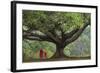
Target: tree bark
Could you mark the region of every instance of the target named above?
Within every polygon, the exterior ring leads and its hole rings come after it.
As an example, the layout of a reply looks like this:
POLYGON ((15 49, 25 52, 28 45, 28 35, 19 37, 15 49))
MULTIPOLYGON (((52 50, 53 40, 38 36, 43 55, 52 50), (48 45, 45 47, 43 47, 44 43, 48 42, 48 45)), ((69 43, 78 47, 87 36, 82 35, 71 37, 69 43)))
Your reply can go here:
POLYGON ((64 52, 64 47, 61 45, 63 44, 59 45, 56 45, 56 50, 55 54, 50 58, 64 58, 65 57, 64 52))

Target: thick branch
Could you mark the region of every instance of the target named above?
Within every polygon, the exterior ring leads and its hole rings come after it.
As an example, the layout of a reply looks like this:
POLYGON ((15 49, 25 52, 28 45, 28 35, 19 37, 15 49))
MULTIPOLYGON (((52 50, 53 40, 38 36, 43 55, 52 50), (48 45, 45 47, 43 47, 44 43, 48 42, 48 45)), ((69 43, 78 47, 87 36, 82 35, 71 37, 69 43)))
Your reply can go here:
POLYGON ((40 38, 32 36, 25 36, 24 39, 32 40, 41 41, 46 41, 54 43, 56 42, 53 41, 49 38, 40 38))
POLYGON ((28 32, 23 32, 23 38, 26 39, 33 40, 44 41, 55 42, 47 36, 45 35, 41 35, 36 33, 28 32))
POLYGON ((70 38, 66 40, 65 44, 67 44, 67 45, 72 42, 76 40, 77 38, 78 40, 78 37, 82 34, 83 30, 90 24, 86 24, 81 28, 70 38))
POLYGON ((23 39, 33 40, 40 41, 44 41, 42 39, 33 37, 26 37, 23 39))
POLYGON ((43 39, 41 38, 46 38, 48 36, 38 34, 38 33, 27 32, 23 32, 23 36, 32 36, 37 37, 43 39))
POLYGON ((65 40, 73 36, 79 29, 73 29, 71 32, 64 34, 64 40, 65 40))
POLYGON ((52 39, 54 41, 56 42, 54 43, 61 43, 61 42, 59 38, 59 37, 54 36, 52 33, 48 32, 45 34, 52 39))

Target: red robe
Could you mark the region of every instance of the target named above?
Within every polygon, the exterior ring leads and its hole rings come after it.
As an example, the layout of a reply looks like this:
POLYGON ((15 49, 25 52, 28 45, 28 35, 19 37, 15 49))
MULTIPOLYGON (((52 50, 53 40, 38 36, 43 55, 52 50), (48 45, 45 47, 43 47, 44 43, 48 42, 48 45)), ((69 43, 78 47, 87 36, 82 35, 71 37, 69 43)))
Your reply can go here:
POLYGON ((40 49, 40 54, 39 52, 40 58, 41 59, 43 59, 43 51, 44 50, 40 49))

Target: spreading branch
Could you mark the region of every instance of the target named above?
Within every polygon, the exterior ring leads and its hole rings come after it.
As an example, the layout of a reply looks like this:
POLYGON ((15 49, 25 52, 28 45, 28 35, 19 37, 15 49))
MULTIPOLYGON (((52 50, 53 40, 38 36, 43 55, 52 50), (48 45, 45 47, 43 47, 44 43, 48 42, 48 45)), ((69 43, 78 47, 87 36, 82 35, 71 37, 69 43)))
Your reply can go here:
POLYGON ((24 31, 23 34, 23 38, 25 39, 32 40, 43 41, 47 41, 55 43, 57 43, 59 41, 50 33, 45 34, 47 35, 41 35, 37 33, 27 32, 24 31))
POLYGON ((64 40, 65 40, 73 36, 79 29, 77 28, 78 29, 74 29, 68 33, 64 34, 64 40))
POLYGON ((84 30, 89 24, 85 24, 82 28, 78 29, 78 31, 71 37, 66 40, 65 43, 67 45, 72 42, 76 40, 82 33, 84 30))

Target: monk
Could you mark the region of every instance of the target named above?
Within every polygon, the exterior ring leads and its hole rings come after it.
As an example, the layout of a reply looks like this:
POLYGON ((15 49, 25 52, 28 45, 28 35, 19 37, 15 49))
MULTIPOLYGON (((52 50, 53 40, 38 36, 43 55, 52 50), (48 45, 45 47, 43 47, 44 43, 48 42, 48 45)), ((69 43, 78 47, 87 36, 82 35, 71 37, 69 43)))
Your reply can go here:
POLYGON ((40 54, 39 52, 40 59, 43 59, 43 51, 44 50, 40 49, 40 54))
POLYGON ((43 49, 40 49, 40 54, 39 52, 40 59, 46 59, 47 58, 47 54, 44 50, 43 52, 43 49))

